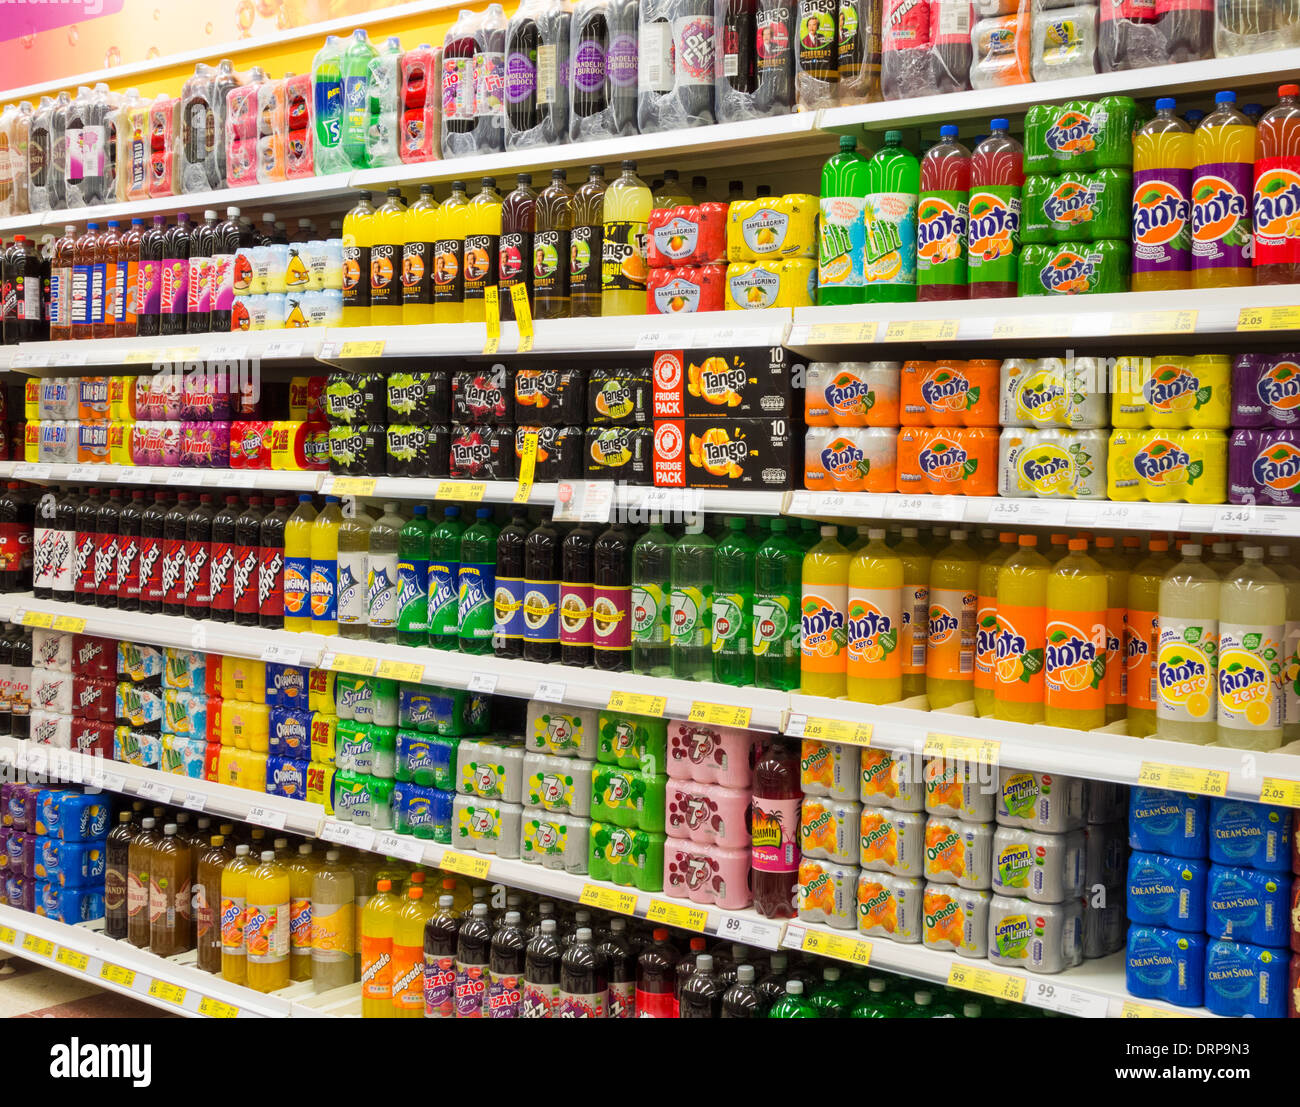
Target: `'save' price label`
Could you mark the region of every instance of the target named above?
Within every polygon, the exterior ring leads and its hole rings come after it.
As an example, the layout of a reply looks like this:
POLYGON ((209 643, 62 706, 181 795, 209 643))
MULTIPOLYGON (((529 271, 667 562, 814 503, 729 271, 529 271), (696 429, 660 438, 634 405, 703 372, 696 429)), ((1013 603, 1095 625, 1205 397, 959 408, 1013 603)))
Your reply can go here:
POLYGON ((807 930, 803 938, 802 949, 807 952, 838 959, 862 966, 869 965, 872 944, 846 935, 830 934, 815 930, 807 930))
POLYGON ((448 850, 444 852, 442 857, 437 866, 443 870, 482 879, 486 878, 490 870, 490 859, 486 857, 476 857, 448 850))
POLYGON ((593 884, 585 884, 580 893, 580 902, 585 905, 625 915, 634 915, 638 897, 635 893, 622 891, 593 884))
POLYGON ((647 920, 698 932, 703 932, 707 924, 707 910, 651 899, 646 916, 647 920))

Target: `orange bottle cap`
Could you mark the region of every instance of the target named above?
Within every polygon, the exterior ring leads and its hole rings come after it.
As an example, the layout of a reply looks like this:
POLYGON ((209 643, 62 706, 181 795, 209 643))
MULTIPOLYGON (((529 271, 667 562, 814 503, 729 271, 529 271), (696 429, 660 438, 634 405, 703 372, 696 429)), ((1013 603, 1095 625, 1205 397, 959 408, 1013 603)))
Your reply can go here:
POLYGON ((1086 539, 1077 538, 1068 540, 1068 549, 1072 552, 1086 551, 1089 542, 1086 539))
POLYGON ((1033 547, 1037 545, 1037 536, 1032 534, 1020 534, 1018 541, 1018 545, 1022 547, 1033 547))

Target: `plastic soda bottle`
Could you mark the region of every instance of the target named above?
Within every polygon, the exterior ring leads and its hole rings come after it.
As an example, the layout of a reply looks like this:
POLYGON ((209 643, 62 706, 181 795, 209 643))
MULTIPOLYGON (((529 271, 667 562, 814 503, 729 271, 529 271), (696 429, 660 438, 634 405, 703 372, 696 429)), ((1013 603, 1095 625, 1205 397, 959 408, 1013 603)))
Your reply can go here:
POLYGON ((372 241, 369 270, 362 278, 370 281, 370 326, 400 325, 403 321, 402 284, 402 261, 407 232, 407 206, 398 187, 392 187, 387 190, 386 201, 376 210, 371 222, 372 241))
POLYGON ((753 648, 756 686, 792 691, 800 686, 800 608, 803 547, 788 534, 788 520, 778 517, 770 522, 770 535, 755 552, 754 569, 753 648))
MULTIPOLYGON (((456 618, 460 652, 479 654, 491 652, 494 617, 496 546, 499 529, 492 520, 492 508, 481 507, 476 510, 475 522, 462 533, 459 554, 456 618)), ((431 572, 437 543, 431 543, 431 572)), ((431 616, 430 625, 431 642, 435 628, 431 616)))
POLYGON ((801 689, 804 694, 836 698, 846 695, 847 651, 846 613, 848 604, 850 555, 838 540, 836 527, 824 524, 820 529, 821 540, 808 551, 803 560, 800 608, 802 634, 801 647, 801 689))
POLYGON ((797 979, 787 980, 785 987, 785 995, 768 1010, 767 1018, 821 1018, 820 1012, 804 995, 804 981, 797 979))
POLYGON ((868 531, 868 541, 851 560, 846 615, 847 650, 846 673, 847 695, 855 702, 878 704, 894 703, 902 698, 901 652, 899 639, 903 609, 903 560, 885 544, 885 529, 873 528, 868 531))
POLYGON ((1264 114, 1258 123, 1253 202, 1253 226, 1255 238, 1255 279, 1258 284, 1292 284, 1300 281, 1300 165, 1300 84, 1285 84, 1278 89, 1279 103, 1264 114))
POLYGON ((991 134, 976 147, 971 160, 967 260, 971 299, 1014 296, 1018 292, 1022 190, 1024 181, 1022 146, 1009 133, 1008 120, 998 117, 990 122, 991 134))
POLYGON ((983 717, 993 716, 996 686, 997 598, 998 570, 1017 550, 1015 532, 1001 532, 998 537, 998 544, 981 563, 977 580, 976 636, 974 658, 973 696, 977 715, 983 717))
POLYGON ((918 528, 906 527, 901 529, 901 539, 894 548, 903 563, 903 607, 900 637, 902 684, 902 694, 905 699, 925 693, 931 552, 918 541, 918 528))
POLYGON ((351 868, 341 863, 339 850, 329 850, 313 874, 311 889, 312 917, 311 970, 314 992, 319 993, 352 983, 356 978, 356 934, 355 879, 351 868))
POLYGON ((317 634, 332 635, 337 633, 338 568, 338 532, 342 519, 338 496, 327 496, 325 507, 312 524, 310 536, 311 562, 310 596, 311 600, 312 630, 317 634))
MULTIPOLYGON (((428 639, 428 595, 430 552, 430 528, 425 504, 414 505, 412 518, 404 524, 399 534, 398 557, 397 634, 398 642, 406 645, 424 645, 428 639)), ((448 585, 453 596, 455 583, 448 585)))
POLYGON ((1133 143, 1132 251, 1132 291, 1182 290, 1192 286, 1192 233, 1191 210, 1192 176, 1195 158, 1192 128, 1176 114, 1174 98, 1160 98, 1155 102, 1156 114, 1138 130, 1133 143))
POLYGON ((407 889, 406 900, 397 912, 392 924, 391 985, 392 1018, 425 1018, 424 975, 424 934, 426 922, 433 913, 433 907, 424 900, 425 890, 420 884, 413 884, 407 889))
POLYGON ((290 877, 271 849, 261 853, 261 863, 247 874, 247 903, 245 915, 245 941, 247 953, 247 985, 255 990, 267 993, 288 986, 290 979, 290 877))
POLYGON ((330 35, 313 59, 311 73, 313 88, 315 131, 315 160, 317 173, 322 175, 344 171, 351 168, 339 148, 342 131, 344 103, 344 91, 341 66, 342 50, 338 36, 330 35))
POLYGON ((995 692, 994 717, 1001 721, 1035 723, 1043 721, 1043 675, 1049 562, 1036 550, 1037 536, 1020 534, 1017 549, 997 571, 997 628, 995 644, 995 692))
POLYGON ((1282 581, 1286 589, 1287 601, 1284 641, 1279 677, 1283 699, 1283 719, 1284 741, 1289 742, 1300 736, 1300 569, 1291 563, 1289 548, 1284 545, 1275 545, 1268 548, 1270 566, 1282 581))
POLYGON ((489 980, 484 1011, 487 1018, 522 1018, 527 937, 522 927, 522 917, 520 911, 506 911, 503 922, 493 934, 489 954, 489 980))
POLYGON ((339 632, 342 637, 363 639, 368 637, 367 595, 369 574, 368 553, 373 518, 365 507, 358 503, 352 513, 344 517, 338 531, 338 594, 337 607, 339 632))
POLYGON ((746 533, 747 520, 743 517, 727 517, 727 533, 718 541, 713 558, 712 616, 712 678, 715 682, 736 686, 753 686, 755 681, 754 655, 752 646, 754 609, 755 545, 746 533))
POLYGON ((1274 750, 1282 744, 1284 699, 1279 678, 1285 663, 1284 649, 1288 600, 1286 587, 1277 573, 1263 563, 1264 548, 1258 546, 1247 546, 1242 552, 1243 562, 1221 580, 1219 599, 1219 646, 1217 672, 1218 705, 1217 710, 1219 745, 1256 750, 1274 750))
POLYGON ((344 216, 342 232, 343 270, 343 326, 348 327, 367 326, 370 322, 370 292, 371 248, 374 241, 374 224, 375 210, 372 203, 371 193, 361 193, 358 203, 344 216))
POLYGON ((465 527, 460 518, 460 506, 452 505, 444 508, 444 518, 428 533, 427 573, 428 643, 442 649, 456 649, 458 645, 459 627, 458 609, 459 605, 461 547, 465 527))
POLYGON ((1049 725, 1090 731, 1106 724, 1105 692, 1107 579, 1100 565, 1087 554, 1087 539, 1069 539, 1069 553, 1054 566, 1047 581, 1046 640, 1044 655, 1044 721, 1049 725))
POLYGON ((674 542, 670 534, 664 529, 659 517, 654 516, 646 533, 633 547, 632 560, 631 624, 633 671, 645 675, 670 676, 671 665, 668 629, 669 603, 671 592, 671 559, 674 542))
POLYGON ((1168 569, 1161 582, 1158 595, 1159 648, 1157 658, 1157 734, 1159 738, 1205 745, 1215 741, 1218 735, 1216 682, 1219 645, 1219 616, 1220 582, 1217 574, 1201 561, 1202 547, 1195 542, 1182 545, 1180 561, 1168 569))
POLYGON ((463 322, 480 322, 486 320, 485 309, 486 289, 497 285, 502 214, 502 198, 497 191, 495 178, 483 177, 479 192, 467 203, 464 218, 463 307, 463 322))
POLYGON ((1249 119, 1236 108, 1236 94, 1225 90, 1215 95, 1215 109, 1201 121, 1194 135, 1194 171, 1191 214, 1194 287, 1198 288, 1248 286, 1255 282, 1252 264, 1254 246, 1251 204, 1256 160, 1256 129, 1249 119))
POLYGON ((668 628, 671 646, 670 652, 673 676, 679 679, 708 680, 712 678, 712 606, 715 541, 705 530, 695 535, 688 531, 673 546, 670 563, 671 575, 668 628))
POLYGON ((800 858, 799 831, 802 797, 799 745, 787 740, 775 739, 767 745, 755 766, 752 793, 751 885, 755 910, 766 918, 788 918, 794 916, 800 858))
POLYGON ((432 185, 421 185, 418 197, 407 210, 405 221, 405 234, 401 255, 401 323, 406 324, 426 324, 435 322, 434 293, 434 259, 440 221, 438 204, 434 198, 432 185))
POLYGON ((488 916, 488 905, 484 902, 474 903, 469 917, 461 924, 457 937, 455 965, 455 1009, 457 1018, 482 1018, 490 968, 490 950, 492 931, 488 916))
POLYGON ((312 527, 317 516, 309 493, 299 495, 299 505, 285 523, 285 550, 283 574, 284 630, 307 633, 313 629, 311 601, 311 584, 312 570, 311 543, 312 527))
POLYGON ((1124 661, 1126 672, 1127 726, 1129 735, 1143 737, 1156 732, 1156 691, 1157 657, 1159 649, 1159 624, 1158 619, 1160 583, 1170 564, 1167 554, 1168 544, 1164 538, 1154 538, 1149 545, 1149 555, 1137 562, 1129 574, 1127 586, 1124 661))
POLYGON ((311 843, 301 843, 298 848, 297 855, 289 860, 284 867, 288 873, 290 889, 289 911, 290 979, 297 981, 304 981, 312 978, 312 935, 313 915, 311 893, 312 883, 317 866, 312 857, 311 843))
POLYGON ((829 158, 822 169, 819 232, 818 301, 820 305, 865 303, 866 289, 864 262, 866 246, 863 216, 867 193, 870 189, 869 160, 858 153, 856 137, 844 134, 840 139, 838 153, 829 158))
POLYGON ((221 885, 221 908, 220 919, 222 950, 221 974, 225 980, 243 985, 247 980, 247 956, 245 934, 248 876, 256 864, 249 855, 249 845, 236 845, 234 859, 222 870, 221 885))
POLYGON ((370 62, 378 55, 363 28, 354 29, 341 58, 341 73, 343 88, 343 108, 340 133, 340 149, 353 168, 365 168, 368 163, 366 153, 366 134, 369 122, 370 79, 370 62))
POLYGON ((866 302, 913 302, 916 298, 917 268, 917 208, 920 179, 919 163, 915 155, 903 146, 901 131, 890 130, 885 133, 885 142, 868 162, 868 189, 863 206, 866 295, 866 302))
POLYGON ((927 637, 926 692, 932 711, 973 699, 975 633, 980 559, 978 553, 966 542, 967 532, 959 528, 951 532, 951 543, 936 555, 931 564, 927 637))
POLYGON ((940 129, 940 141, 930 148, 921 161, 917 222, 917 299, 924 302, 965 299, 969 296, 966 248, 971 176, 971 153, 958 139, 958 126, 944 123, 940 129))
POLYGON ((366 601, 369 636, 372 641, 396 642, 397 602, 399 583, 399 550, 400 532, 405 522, 398 513, 398 503, 384 503, 384 511, 380 518, 371 526, 368 539, 366 601))
POLYGON ((1105 665, 1106 723, 1111 724, 1127 717, 1127 674, 1123 650, 1126 639, 1126 612, 1129 570, 1127 561, 1115 548, 1114 537, 1104 534, 1095 540, 1096 552, 1094 558, 1101 566, 1107 577, 1108 594, 1106 620, 1105 665))
POLYGON ((439 896, 437 908, 426 922, 424 934, 424 972, 425 1018, 452 1018, 455 1013, 455 955, 460 919, 455 907, 455 897, 449 893, 439 896))
POLYGON ((637 163, 629 160, 622 163, 622 174, 605 189, 603 200, 603 225, 601 314, 605 316, 643 314, 646 310, 646 283, 648 275, 648 243, 647 226, 653 202, 650 188, 636 175, 637 163))
POLYGON ((437 323, 457 323, 463 321, 464 303, 464 252, 469 202, 464 181, 453 181, 451 194, 438 209, 436 215, 436 236, 433 253, 433 321, 437 323))
POLYGON ((392 986, 393 976, 393 936, 396 917, 401 907, 401 900, 392 893, 392 881, 386 877, 377 881, 377 893, 367 899, 361 914, 360 945, 362 1018, 393 1018, 392 986))

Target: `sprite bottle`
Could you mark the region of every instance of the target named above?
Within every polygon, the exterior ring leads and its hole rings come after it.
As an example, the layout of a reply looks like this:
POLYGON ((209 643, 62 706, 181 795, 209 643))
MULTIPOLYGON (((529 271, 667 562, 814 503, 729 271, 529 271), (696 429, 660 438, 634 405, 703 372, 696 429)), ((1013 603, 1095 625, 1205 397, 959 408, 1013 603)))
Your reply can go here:
POLYGON ((733 515, 726 520, 727 531, 717 545, 714 556, 713 578, 712 625, 713 681, 735 686, 753 685, 755 672, 752 648, 753 588, 755 561, 755 545, 746 533, 747 519, 733 515))
POLYGON ((669 604, 669 631, 671 646, 672 675, 679 679, 706 681, 712 679, 712 615, 713 571, 716 542, 706 531, 694 535, 688 531, 673 547, 671 558, 671 592, 669 604))
POLYGON ((402 528, 399 534, 397 623, 398 641, 405 645, 423 645, 427 639, 428 605, 427 585, 428 575, 430 531, 426 505, 416 505, 413 509, 413 517, 402 528))
POLYGON ((370 529, 368 539, 367 568, 367 617, 371 641, 396 642, 399 548, 400 534, 404 521, 398 512, 398 503, 384 503, 384 512, 370 529))
POLYGON ((656 517, 646 534, 634 545, 632 559, 631 618, 632 666, 635 673, 656 676, 669 676, 671 671, 667 626, 670 585, 670 563, 673 540, 656 517))
POLYGON ((459 574, 463 525, 460 521, 460 508, 454 505, 444 508, 444 519, 431 532, 429 541, 428 568, 428 643, 436 648, 456 650, 458 644, 459 626, 458 608, 460 583, 459 574))
POLYGON ((497 537, 500 530, 492 519, 492 508, 482 507, 476 510, 475 522, 465 530, 461 538, 457 614, 459 630, 459 645, 461 652, 478 654, 491 652, 494 623, 494 603, 497 537))
POLYGON ((753 630, 754 682, 758 687, 795 691, 800 685, 800 610, 803 545, 789 534, 789 522, 783 518, 775 518, 770 523, 771 535, 754 553, 753 630))

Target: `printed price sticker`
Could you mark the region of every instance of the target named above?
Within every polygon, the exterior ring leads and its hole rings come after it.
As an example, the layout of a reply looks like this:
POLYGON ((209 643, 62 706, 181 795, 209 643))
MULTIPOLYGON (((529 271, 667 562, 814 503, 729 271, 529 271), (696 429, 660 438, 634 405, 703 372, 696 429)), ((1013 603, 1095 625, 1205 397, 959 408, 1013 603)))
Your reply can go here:
POLYGON ((684 905, 667 902, 653 898, 650 902, 646 917, 648 921, 659 922, 667 925, 703 933, 707 924, 708 911, 704 909, 688 907, 684 905))
POLYGON ((154 979, 150 984, 148 993, 152 998, 159 999, 180 1006, 184 1003, 187 993, 185 988, 164 980, 154 979))
POLYGON ((383 832, 375 835, 373 848, 377 852, 386 856, 394 856, 413 863, 422 861, 424 853, 424 844, 421 840, 404 835, 398 835, 391 832, 383 832))
POLYGON ((264 348, 261 357, 265 359, 284 358, 298 358, 303 355, 304 347, 303 342, 281 341, 269 342, 264 348))
POLYGON ((519 283, 511 286, 510 294, 519 336, 517 353, 525 353, 532 350, 534 341, 533 321, 529 304, 526 284, 519 283))
POLYGON ((322 668, 330 669, 365 676, 375 676, 378 665, 377 658, 346 654, 327 654, 322 655, 322 668), (330 659, 327 665, 326 658, 330 659))
POLYGON ((373 495, 376 487, 376 479, 360 477, 332 477, 329 487, 324 490, 329 494, 341 496, 359 496, 364 497, 373 495))
POLYGON ((301 647, 272 644, 264 647, 261 654, 261 661, 295 666, 300 664, 302 659, 302 651, 301 647))
POLYGON ((1193 792, 1220 798, 1226 796, 1229 777, 1228 771, 1142 761, 1137 782, 1145 786, 1183 792, 1193 792))
POLYGON ((0 926, 0 943, 11 945, 15 943, 16 939, 16 934, 12 927, 0 926))
POLYGON ((879 324, 874 321, 821 324, 815 324, 808 329, 806 342, 810 345, 855 344, 866 344, 874 342, 879 324))
POLYGON ((206 809, 206 804, 207 796, 201 793, 188 793, 183 796, 181 801, 182 805, 188 809, 201 812, 206 809))
POLYGON ((358 358, 367 358, 382 357, 385 347, 385 340, 372 340, 370 341, 361 341, 343 342, 341 349, 341 357, 345 359, 358 358))
POLYGON ((285 829, 286 819, 285 813, 259 805, 249 806, 245 817, 247 821, 253 822, 271 829, 281 830, 285 829))
POLYGON ((956 338, 959 330, 959 321, 954 319, 893 321, 887 325, 883 341, 888 342, 922 342, 951 341, 956 338))
POLYGON ((1110 1002, 1106 996, 1062 986, 1043 980, 1034 980, 1028 987, 1024 1002, 1077 1017, 1094 1018, 1106 1018, 1110 1002))
POLYGON ((332 820, 327 822, 320 836, 330 841, 368 851, 373 847, 375 840, 375 833, 373 829, 350 823, 340 823, 332 820))
POLYGON ((77 971, 85 971, 89 961, 89 956, 85 953, 64 947, 58 947, 55 957, 57 962, 77 971))
POLYGON ((484 304, 486 328, 486 336, 482 354, 489 355, 497 353, 499 347, 500 331, 499 288, 494 285, 484 288, 484 304))
POLYGON ((237 1018, 240 1009, 236 1006, 208 996, 203 996, 200 1001, 198 1010, 201 1015, 211 1018, 237 1018))
POLYGON ((1016 523, 1026 525, 1040 525, 1055 522, 1056 510, 1049 502, 1029 498, 1025 499, 1000 499, 990 503, 987 510, 986 519, 991 523, 1016 523))
POLYGON ((951 987, 955 987, 996 998, 1019 1002, 1023 1002, 1026 988, 1026 978, 955 962, 951 967, 947 983, 951 987))
POLYGON ((418 663, 388 660, 384 659, 378 662, 377 675, 382 678, 395 680, 410 683, 420 683, 424 675, 424 666, 418 663))
POLYGON ((734 915, 728 915, 722 920, 717 929, 718 936, 772 950, 780 949, 783 928, 782 923, 766 920, 752 919, 734 915))
POLYGON ((54 949, 54 943, 50 941, 28 933, 21 944, 24 951, 44 957, 52 956, 54 949))
POLYGON ((1121 1018, 1146 1018, 1167 1019, 1183 1017, 1179 1013, 1130 1000, 1123 1003, 1121 1010, 1121 1018))
POLYGON ((1068 320, 1063 316, 1038 315, 1022 317, 995 319, 991 335, 995 339, 1012 339, 1035 338, 1053 336, 1066 336, 1070 333, 1068 320))
POLYGON ((696 700, 691 706, 688 716, 689 721, 711 725, 741 728, 748 728, 752 712, 751 708, 705 702, 696 700))
POLYGON ((27 611, 23 613, 21 620, 22 625, 32 627, 48 629, 52 629, 54 622, 54 617, 51 613, 45 612, 27 611))
POLYGON ((1248 307, 1240 309, 1237 324, 1237 331, 1264 331, 1300 329, 1300 306, 1275 306, 1271 307, 1248 307))
POLYGON ((579 902, 585 905, 625 915, 634 915, 638 899, 637 894, 588 883, 583 886, 580 893, 579 902))
POLYGON ((1189 334, 1195 332, 1198 315, 1196 310, 1165 310, 1112 314, 1110 335, 1138 335, 1189 334))
POLYGON ((797 714, 791 714, 787 722, 785 733, 791 736, 829 742, 844 743, 861 746, 870 746, 873 729, 873 724, 797 714))
POLYGON ((54 630, 74 634, 84 632, 86 624, 85 618, 72 616, 61 615, 54 618, 53 625, 54 630))
POLYGON ((173 788, 158 781, 149 780, 140 784, 137 788, 137 795, 150 799, 162 804, 171 804, 173 795, 173 788))
POLYGON ((810 929, 805 932, 802 944, 803 951, 833 958, 864 966, 869 964, 872 946, 870 942, 839 934, 832 934, 810 929))
POLYGON ((449 481, 439 481, 436 488, 434 498, 440 500, 453 500, 475 502, 481 502, 484 498, 486 491, 486 482, 449 481))
POLYGON ((1260 801, 1264 803, 1295 808, 1300 808, 1300 781, 1265 777, 1261 785, 1260 801))
POLYGON ((447 850, 443 854, 437 866, 443 870, 480 879, 486 878, 490 870, 491 862, 489 857, 473 856, 453 851, 447 850))
POLYGON ((138 349, 127 352, 122 359, 122 364, 134 364, 151 363, 154 361, 156 352, 152 350, 146 350, 138 349))
MULTIPOLYGON (((206 474, 195 470, 179 469, 161 470, 163 482, 170 486, 197 484, 202 484, 206 474)), ((159 470, 152 470, 150 478, 153 482, 158 479, 159 470)))
POLYGON ((566 688, 564 683, 552 681, 539 681, 534 698, 539 701, 557 703, 563 703, 566 688))
POLYGON ((135 971, 112 963, 106 962, 101 966, 100 974, 101 978, 124 988, 131 988, 134 982, 135 971))
POLYGON ((943 757, 948 759, 980 764, 997 765, 999 761, 1000 741, 931 732, 927 736, 924 746, 924 754, 928 757, 943 757))
POLYGON ((612 691, 607 704, 608 710, 653 717, 662 717, 666 709, 666 697, 619 691, 612 691))
POLYGON ((495 692, 498 682, 498 675, 494 673, 477 672, 472 674, 467 686, 469 691, 481 694, 490 695, 495 692))
POLYGON ((557 521, 584 522, 608 522, 613 503, 614 485, 613 481, 562 481, 557 483, 552 518, 557 521))
MULTIPOLYGON (((513 503, 526 504, 529 500, 532 491, 538 446, 538 432, 530 431, 525 436, 519 464, 518 484, 513 499, 513 503)), ((520 289, 524 286, 518 285, 514 287, 520 289)))

